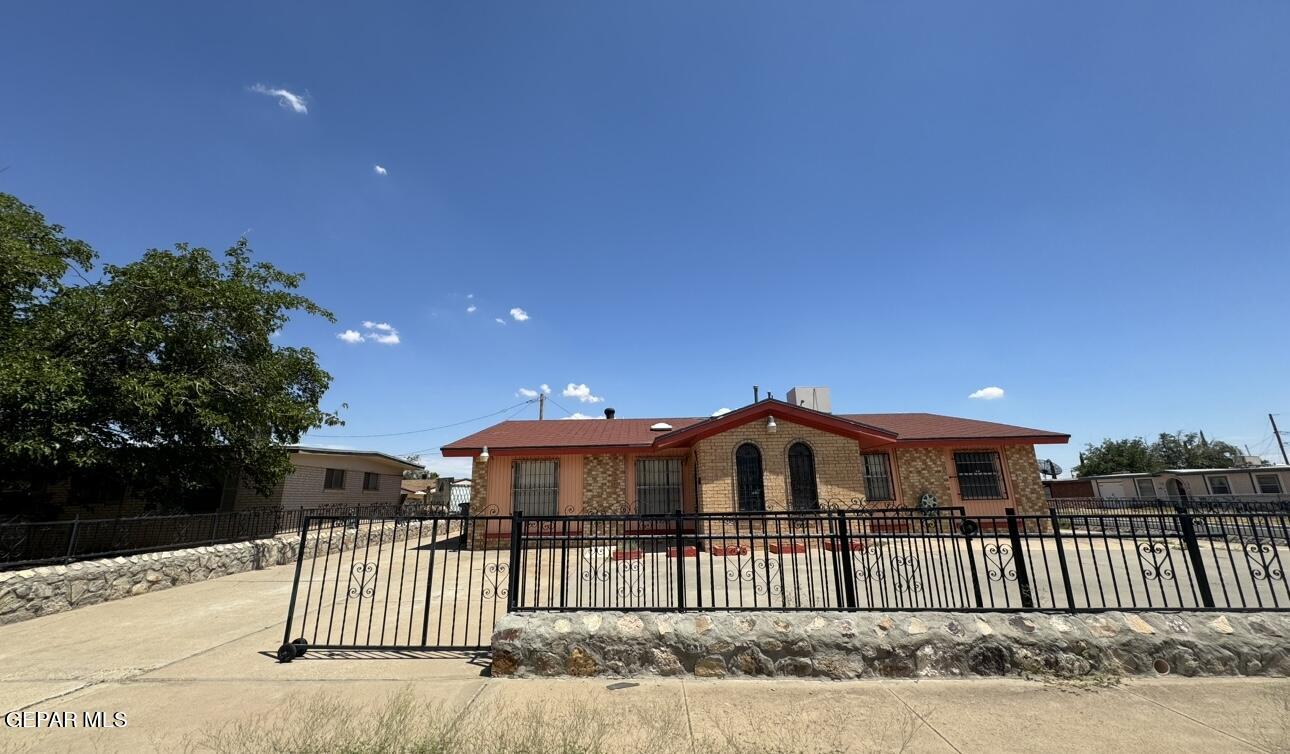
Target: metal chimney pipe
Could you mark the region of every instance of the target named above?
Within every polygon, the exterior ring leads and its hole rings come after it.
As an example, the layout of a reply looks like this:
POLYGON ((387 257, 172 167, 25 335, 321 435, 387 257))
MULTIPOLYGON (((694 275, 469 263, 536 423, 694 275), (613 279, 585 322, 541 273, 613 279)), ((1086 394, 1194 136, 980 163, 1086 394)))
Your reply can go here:
POLYGON ((604 414, 605 418, 611 420, 615 418, 615 409, 611 408, 604 408, 604 414))
POLYGON ((753 394, 754 398, 753 402, 755 403, 759 401, 759 385, 753 385, 753 394))

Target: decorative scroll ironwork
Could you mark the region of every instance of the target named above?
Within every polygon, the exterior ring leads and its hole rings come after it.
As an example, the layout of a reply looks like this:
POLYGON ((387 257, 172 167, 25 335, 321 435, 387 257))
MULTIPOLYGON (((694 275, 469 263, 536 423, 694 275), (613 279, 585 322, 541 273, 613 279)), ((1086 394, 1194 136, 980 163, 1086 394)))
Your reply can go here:
POLYGON ((891 557, 891 572, 893 576, 893 587, 897 593, 917 593, 922 591, 923 585, 919 577, 920 565, 918 557, 908 554, 902 554, 891 557))
POLYGON ((509 564, 500 562, 485 564, 483 571, 483 587, 480 595, 485 599, 504 598, 508 597, 508 584, 509 564))
POLYGON ((751 583, 754 593, 758 595, 772 595, 777 596, 783 593, 780 564, 777 558, 762 558, 752 557, 737 565, 727 566, 726 571, 726 577, 729 582, 751 583))
POLYGON ((584 549, 579 556, 582 564, 581 579, 587 582, 607 582, 611 576, 611 569, 606 567, 610 560, 612 547, 590 547, 584 549))
POLYGON ((997 543, 987 543, 983 547, 986 564, 987 576, 990 581, 1017 581, 1017 574, 1014 559, 1014 554, 1010 545, 997 543))
POLYGON ((351 577, 348 593, 351 598, 369 598, 373 596, 375 588, 376 576, 379 568, 376 562, 354 563, 351 569, 351 577))
POLYGON ((1256 580, 1279 580, 1283 578, 1284 572, 1275 547, 1269 543, 1251 543, 1245 545, 1244 552, 1251 577, 1256 580))
POLYGON ((618 597, 633 597, 638 598, 643 596, 645 590, 643 579, 643 564, 641 560, 626 560, 618 562, 619 583, 617 589, 618 597))
POLYGON ((1162 580, 1169 581, 1174 579, 1174 572, 1166 543, 1162 541, 1150 541, 1141 543, 1137 546, 1138 556, 1143 577, 1148 580, 1162 580))
POLYGON ((884 583, 886 579, 884 561, 883 545, 874 543, 865 548, 859 558, 855 558, 858 562, 854 570, 855 577, 868 582, 876 582, 880 585, 884 583))

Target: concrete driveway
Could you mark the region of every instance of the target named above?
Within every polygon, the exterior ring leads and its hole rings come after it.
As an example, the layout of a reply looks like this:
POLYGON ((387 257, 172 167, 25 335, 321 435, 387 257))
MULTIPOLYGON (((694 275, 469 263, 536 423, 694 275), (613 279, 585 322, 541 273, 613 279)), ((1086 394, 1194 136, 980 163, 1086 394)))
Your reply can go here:
POLYGON ((95 730, 14 727, 13 714, 0 729, 0 751, 146 751, 201 750, 204 734, 223 724, 261 714, 287 724, 311 695, 322 693, 362 706, 404 689, 428 703, 505 718, 514 710, 537 704, 554 726, 564 711, 576 707, 601 711, 623 745, 639 745, 640 719, 654 720, 679 750, 711 750, 710 741, 743 742, 753 748, 771 741, 781 750, 1062 751, 1270 751, 1290 740, 1290 681, 1261 679, 1156 679, 1091 690, 1021 680, 833 682, 647 679, 616 689, 610 680, 490 680, 486 657, 463 654, 314 653, 284 666, 274 661, 291 586, 292 567, 280 567, 182 587, 0 627, 0 708, 29 712, 84 711, 125 712, 127 727, 95 730))

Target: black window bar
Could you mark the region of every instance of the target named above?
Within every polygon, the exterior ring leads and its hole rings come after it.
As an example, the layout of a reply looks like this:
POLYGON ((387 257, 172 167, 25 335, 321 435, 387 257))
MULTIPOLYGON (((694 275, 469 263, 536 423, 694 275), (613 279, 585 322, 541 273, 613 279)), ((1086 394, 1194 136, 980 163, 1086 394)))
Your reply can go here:
POLYGON ((512 464, 512 492, 513 510, 517 511, 529 516, 556 516, 558 505, 558 460, 519 460, 512 464))
POLYGON ((864 481, 867 500, 871 502, 878 501, 891 501, 895 499, 894 490, 892 482, 889 456, 885 453, 871 453, 862 456, 864 481))
POLYGON ((998 452, 990 451, 956 452, 954 458, 961 499, 969 500, 1003 499, 1007 497, 1006 488, 1001 471, 1001 465, 998 452))
POLYGON ((663 458, 659 459, 638 459, 636 465, 636 488, 638 511, 639 515, 662 515, 674 513, 682 508, 682 493, 681 460, 677 458, 663 458))

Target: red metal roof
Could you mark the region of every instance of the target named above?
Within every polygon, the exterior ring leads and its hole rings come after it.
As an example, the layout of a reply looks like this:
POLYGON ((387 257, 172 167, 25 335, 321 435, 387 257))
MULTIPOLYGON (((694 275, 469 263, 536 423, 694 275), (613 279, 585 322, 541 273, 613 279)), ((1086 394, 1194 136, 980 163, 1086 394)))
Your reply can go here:
MULTIPOLYGON (((650 430, 651 426, 660 422, 669 424, 675 432, 701 423, 726 424, 724 416, 712 418, 665 418, 594 420, 537 420, 505 421, 443 446, 444 454, 450 456, 471 456, 486 446, 493 452, 514 449, 550 449, 554 450, 647 448, 670 433, 650 430)), ((1029 440, 1039 443, 1063 443, 1069 441, 1069 435, 1049 431, 992 422, 926 413, 830 414, 832 419, 842 419, 856 424, 858 428, 875 428, 894 435, 896 444, 927 443, 942 440, 1029 440)), ((782 406, 784 415, 808 410, 774 401, 782 406)))

